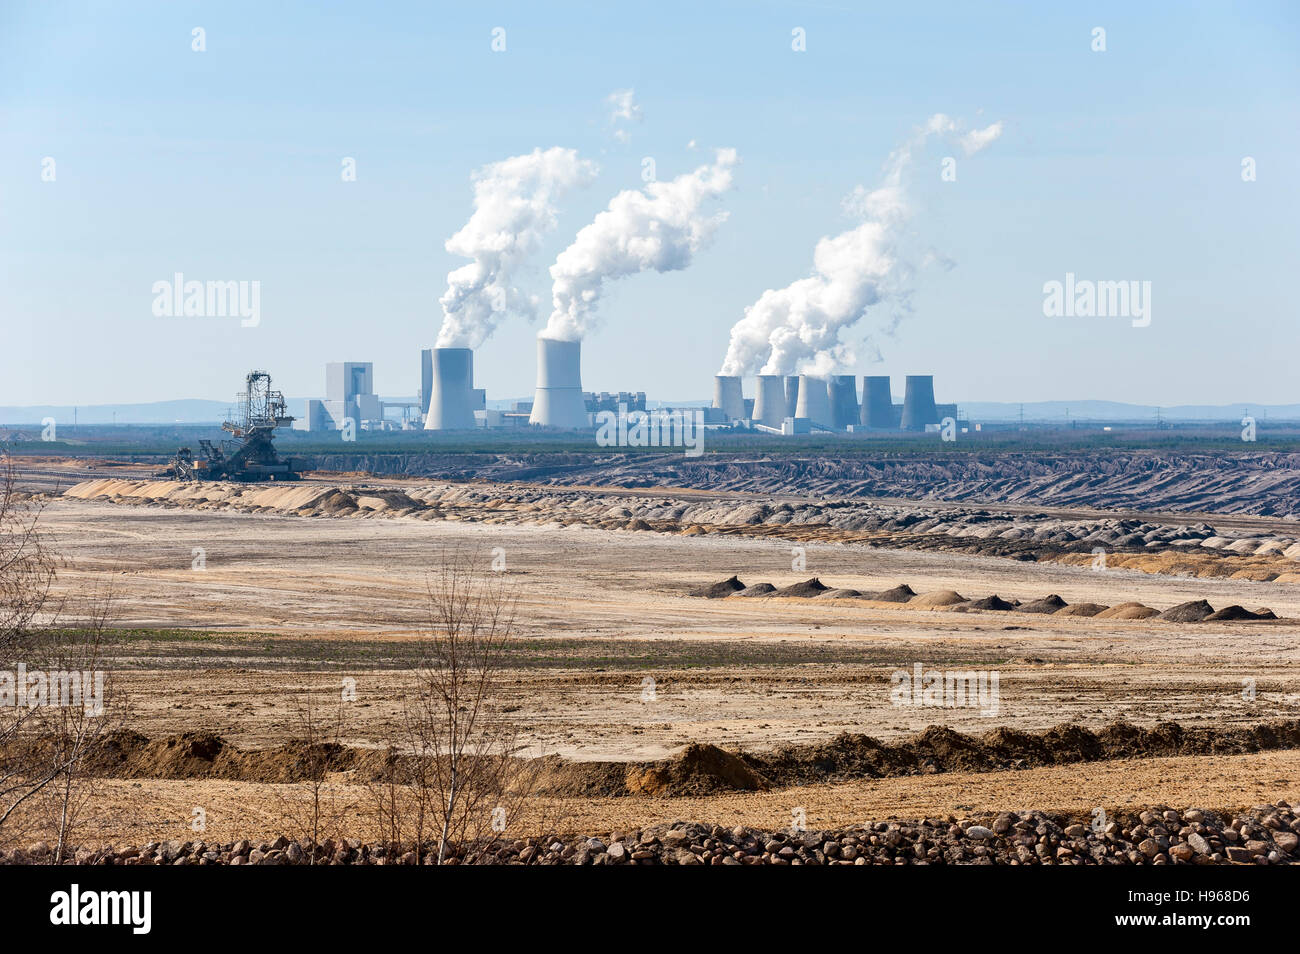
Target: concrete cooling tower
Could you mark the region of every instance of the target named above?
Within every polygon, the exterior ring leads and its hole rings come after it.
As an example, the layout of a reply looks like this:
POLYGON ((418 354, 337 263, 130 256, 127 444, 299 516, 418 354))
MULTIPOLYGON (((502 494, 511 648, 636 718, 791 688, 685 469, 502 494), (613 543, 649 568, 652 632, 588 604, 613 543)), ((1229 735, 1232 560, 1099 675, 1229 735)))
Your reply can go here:
POLYGON ((432 376, 425 425, 426 430, 474 429, 476 424, 473 408, 473 352, 467 348, 435 348, 432 352, 432 376))
POLYGON ((809 375, 800 375, 798 379, 799 383, 797 404, 795 418, 809 418, 815 425, 829 428, 835 426, 829 394, 829 383, 827 378, 809 375))
POLYGON ((537 385, 530 423, 535 425, 571 429, 586 429, 590 426, 580 380, 580 342, 538 338, 538 362, 537 385))
POLYGON ((785 376, 786 412, 786 417, 795 417, 797 408, 799 387, 799 378, 797 375, 785 376))
POLYGON ((834 426, 839 430, 859 423, 859 411, 855 375, 835 375, 828 380, 828 394, 831 405, 834 426))
POLYGON ((887 429, 893 428, 893 407, 889 376, 865 376, 863 380, 863 398, 859 423, 872 428, 887 429))
POLYGON ((723 411, 728 421, 743 420, 747 417, 743 395, 741 378, 737 376, 717 375, 715 379, 713 406, 723 411))
POLYGON ((782 427, 785 418, 791 416, 788 412, 784 378, 780 375, 759 375, 757 379, 757 391, 754 410, 754 421, 759 424, 778 429, 782 427))
POLYGON ((939 421, 934 395, 933 376, 923 375, 908 375, 906 379, 906 386, 901 425, 903 430, 916 431, 923 431, 927 425, 937 425, 939 421))

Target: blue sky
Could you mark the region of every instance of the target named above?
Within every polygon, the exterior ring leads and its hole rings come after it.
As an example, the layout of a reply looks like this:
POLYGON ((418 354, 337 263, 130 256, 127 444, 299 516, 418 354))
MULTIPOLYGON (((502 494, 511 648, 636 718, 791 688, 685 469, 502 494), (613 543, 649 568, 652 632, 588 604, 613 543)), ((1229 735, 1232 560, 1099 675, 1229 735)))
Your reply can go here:
MULTIPOLYGON (((706 3, 606 4, 8 3, 0 7, 0 404, 73 404, 230 397, 251 367, 266 368, 290 396, 321 395, 327 360, 372 360, 381 394, 415 393, 419 351, 436 337, 447 271, 465 262, 442 248, 472 211, 469 175, 478 166, 540 147, 567 146, 602 167, 596 183, 564 198, 557 227, 522 281, 549 301, 548 265, 617 190, 640 187, 642 157, 653 157, 661 180, 701 165, 711 147, 735 146, 741 158, 724 225, 686 271, 637 275, 610 285, 601 303, 601 327, 584 342, 584 384, 589 390, 637 389, 664 400, 707 397, 734 323, 761 293, 807 275, 817 239, 850 228, 840 202, 856 185, 875 186, 888 154, 937 111, 979 126, 1001 119, 1004 135, 979 156, 959 160, 957 182, 940 181, 941 147, 917 158, 909 236, 957 264, 917 274, 912 314, 857 373, 933 372, 940 400, 1096 399, 1161 404, 1295 401, 1300 329, 1294 286, 1300 229, 1300 9, 1293 3, 1207 4, 875 4, 706 3), (1084 278, 1152 282, 1152 323, 1043 317, 1043 284, 1069 272, 1084 278), (152 284, 179 271, 189 278, 261 281, 261 323, 154 317, 152 284), (622 144, 611 133, 606 96, 631 87, 645 115, 622 144), (340 180, 342 157, 356 158, 357 182, 340 180), (806 30, 807 52, 791 51, 792 28, 806 30), (1241 181, 1244 156, 1256 159, 1257 181, 1241 181), (1090 49, 1095 26, 1106 28, 1106 52, 1090 49), (506 51, 490 49, 493 27, 506 29, 506 51), (41 181, 42 158, 55 159, 56 181, 41 181), (205 29, 206 52, 191 50, 193 27, 205 29)), ((537 326, 510 318, 476 354, 477 381, 494 399, 532 394, 537 326)), ((870 312, 848 339, 861 340, 878 322, 870 312)))

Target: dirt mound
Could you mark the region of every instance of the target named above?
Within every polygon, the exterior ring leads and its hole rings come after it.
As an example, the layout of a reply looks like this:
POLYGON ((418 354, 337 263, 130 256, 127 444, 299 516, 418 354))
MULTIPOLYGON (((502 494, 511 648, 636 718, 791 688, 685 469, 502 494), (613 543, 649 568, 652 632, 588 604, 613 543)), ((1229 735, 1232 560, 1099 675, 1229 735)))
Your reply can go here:
POLYGON ((1058 595, 1052 594, 1046 597, 1019 606, 1019 612, 1041 614, 1053 614, 1069 605, 1058 595))
POLYGON ((1140 620, 1158 616, 1160 611, 1140 603, 1130 601, 1112 607, 1096 614, 1096 618, 1101 619, 1140 620))
POLYGON ((319 511, 333 515, 354 512, 359 508, 353 498, 340 490, 334 489, 318 501, 315 505, 319 511))
POLYGON ((764 582, 765 583, 754 584, 732 594, 738 597, 756 597, 769 595, 776 591, 776 587, 772 584, 764 582))
POLYGON ((965 598, 955 591, 951 590, 940 590, 916 596, 908 601, 909 606, 921 608, 934 608, 950 606, 967 602, 965 598))
POLYGON ((703 587, 693 591, 691 595, 711 599, 724 598, 746 589, 745 585, 739 580, 737 576, 733 575, 726 580, 703 587))
POLYGON ((995 611, 1002 612, 1009 611, 1015 608, 1014 604, 1008 602, 993 593, 993 595, 977 600, 970 601, 962 606, 961 609, 995 611))
POLYGON ((1159 614, 1158 619, 1175 622, 1199 622, 1204 620, 1215 612, 1212 606, 1206 600, 1202 599, 1181 603, 1159 614))
POLYGON ((1286 720, 1233 729, 1186 729, 1176 723, 1160 723, 1149 729, 1118 721, 1095 732, 1075 724, 1061 725, 1038 734, 1002 727, 976 738, 939 726, 931 726, 920 734, 890 745, 864 735, 842 734, 829 742, 783 747, 771 753, 741 756, 776 787, 874 777, 938 773, 950 771, 993 771, 1124 758, 1184 755, 1235 754, 1300 747, 1300 720, 1286 720))
POLYGON ((890 589, 877 593, 871 595, 871 599, 884 602, 907 603, 918 594, 907 584, 900 584, 890 589))
POLYGON ((218 735, 198 731, 152 740, 134 731, 123 730, 111 733, 98 743, 88 761, 89 770, 96 775, 127 778, 190 779, 202 778, 273 783, 300 782, 329 772, 346 771, 360 767, 372 753, 332 743, 311 745, 304 741, 294 740, 270 749, 243 750, 231 745, 218 735))
POLYGON ((849 588, 828 589, 819 595, 818 599, 835 599, 858 598, 862 596, 861 592, 855 589, 849 588))
MULTIPOLYGON (((931 726, 919 734, 888 745, 866 735, 844 733, 830 740, 804 745, 787 745, 765 754, 734 753, 709 744, 691 743, 669 759, 652 762, 569 762, 552 755, 542 760, 538 792, 564 796, 698 796, 723 791, 754 791, 819 782, 957 771, 993 771, 1121 758, 1184 755, 1228 755, 1300 747, 1300 718, 1234 728, 1186 728, 1169 721, 1147 729, 1118 721, 1095 732, 1075 724, 1061 725, 1039 734, 1003 727, 973 738, 943 726, 931 726)), ((117 731, 98 742, 86 764, 92 775, 113 778, 206 779, 290 784, 339 772, 351 772, 362 778, 377 778, 396 761, 393 752, 295 740, 269 749, 241 750, 212 733, 194 732, 152 740, 134 731, 117 731)), ((37 747, 49 740, 36 739, 27 743, 37 747)))
POLYGON ((727 790, 752 791, 766 790, 771 786, 763 777, 738 756, 712 745, 695 742, 688 745, 671 759, 646 765, 630 764, 626 770, 625 784, 628 794, 658 796, 699 796, 727 790))
POLYGON ((1089 617, 1098 616, 1109 608, 1102 604, 1084 602, 1065 606, 1058 610, 1055 615, 1070 617, 1089 617))
POLYGON ((809 598, 815 597, 830 589, 817 578, 811 579, 775 590, 771 595, 777 597, 809 598))
POLYGON ((1277 615, 1267 608, 1252 612, 1237 604, 1234 604, 1223 608, 1206 617, 1204 621, 1231 621, 1254 620, 1266 620, 1277 619, 1277 615))

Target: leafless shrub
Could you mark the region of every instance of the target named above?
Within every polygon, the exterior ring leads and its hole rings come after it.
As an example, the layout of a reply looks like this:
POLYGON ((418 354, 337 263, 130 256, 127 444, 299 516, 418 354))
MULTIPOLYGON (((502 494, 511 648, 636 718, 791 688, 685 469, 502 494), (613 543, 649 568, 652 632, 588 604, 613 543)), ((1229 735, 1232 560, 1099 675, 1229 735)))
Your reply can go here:
POLYGON ((525 824, 536 824, 542 813, 531 801, 539 763, 522 757, 517 730, 499 706, 505 654, 515 626, 515 600, 507 593, 500 578, 475 565, 461 550, 445 554, 439 569, 427 584, 428 627, 422 660, 404 701, 400 724, 381 771, 368 783, 378 836, 392 855, 408 848, 415 863, 464 863, 486 859, 491 845, 519 832, 525 824))
POLYGON ((71 599, 54 599, 51 589, 60 562, 36 529, 40 510, 16 491, 13 464, 7 457, 0 466, 0 845, 11 844, 24 837, 41 837, 51 845, 49 860, 57 864, 67 856, 95 783, 87 768, 88 757, 115 726, 125 707, 125 697, 114 691, 105 656, 113 635, 108 625, 112 596, 108 589, 71 599))
POLYGON ((340 794, 340 787, 328 779, 343 745, 346 722, 346 709, 341 696, 332 708, 322 704, 309 693, 303 692, 294 696, 294 741, 301 747, 292 769, 301 780, 278 793, 280 815, 287 834, 304 847, 307 864, 327 863, 326 842, 342 835, 343 817, 352 806, 340 794))

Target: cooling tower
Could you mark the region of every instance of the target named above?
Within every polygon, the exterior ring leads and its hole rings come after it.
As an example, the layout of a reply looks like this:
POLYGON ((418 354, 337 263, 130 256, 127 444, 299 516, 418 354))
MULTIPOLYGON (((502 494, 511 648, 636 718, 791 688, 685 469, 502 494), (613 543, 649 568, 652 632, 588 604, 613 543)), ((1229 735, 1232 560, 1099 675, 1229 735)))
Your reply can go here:
POLYGON ((780 375, 759 375, 757 379, 757 393, 755 401, 754 416, 755 423, 780 429, 785 418, 789 416, 786 398, 784 377, 780 375))
POLYGON ((938 424, 939 420, 934 396, 933 376, 923 375, 908 375, 906 379, 906 386, 901 425, 903 430, 916 431, 923 431, 926 425, 938 424))
POLYGON ((580 342, 538 338, 538 362, 537 387, 530 419, 530 424, 569 429, 584 429, 590 426, 580 380, 580 342))
POLYGON ((743 397, 741 377, 737 376, 717 375, 715 379, 713 407, 721 409, 728 421, 741 420, 746 419, 745 402, 743 397))
POLYGON ((863 380, 863 400, 861 408, 860 422, 864 425, 873 428, 889 429, 893 427, 893 410, 889 376, 865 376, 863 380))
POLYGON ((828 394, 831 404, 834 426, 839 430, 859 423, 859 411, 855 375, 835 375, 828 380, 828 394))
POLYGON ((472 389, 473 385, 473 352, 467 348, 434 348, 432 354, 432 377, 430 389, 428 410, 425 421, 425 430, 473 429, 476 425, 473 409, 472 389))
POLYGON ((809 375, 800 375, 797 404, 795 418, 809 418, 814 424, 829 428, 835 426, 829 394, 829 382, 827 378, 809 375))
POLYGON ((799 377, 795 375, 785 377, 786 417, 795 417, 797 408, 799 387, 799 377))

